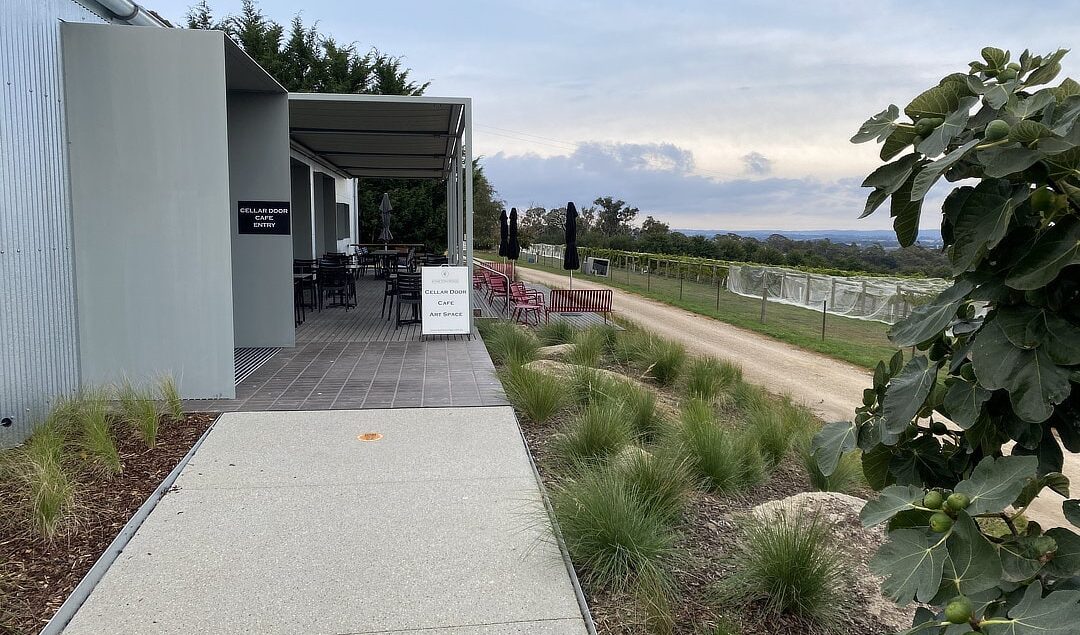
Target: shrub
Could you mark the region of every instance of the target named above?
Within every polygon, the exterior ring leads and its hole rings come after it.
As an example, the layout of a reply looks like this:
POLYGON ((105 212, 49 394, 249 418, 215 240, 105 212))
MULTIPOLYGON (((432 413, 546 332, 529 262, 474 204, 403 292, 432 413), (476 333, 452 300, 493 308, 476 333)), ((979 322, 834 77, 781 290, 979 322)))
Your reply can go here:
POLYGON ((555 377, 519 366, 513 366, 501 373, 503 382, 510 400, 530 421, 539 424, 545 424, 568 404, 568 395, 562 381, 555 377))
POLYGON ((587 582, 600 586, 620 590, 631 589, 640 580, 670 588, 669 567, 675 556, 676 535, 664 519, 651 513, 631 485, 614 470, 602 469, 585 472, 556 484, 552 489, 552 503, 567 549, 576 565, 580 567, 587 582))
POLYGON ((675 437, 671 442, 677 455, 685 456, 691 470, 708 489, 723 493, 731 493, 743 490, 761 482, 764 476, 764 466, 760 451, 751 435, 726 429, 716 422, 709 404, 700 400, 692 400, 685 406, 675 437))
POLYGON ((687 368, 686 377, 686 393, 689 397, 713 400, 725 389, 740 381, 742 377, 741 371, 738 366, 709 357, 694 359, 687 368))
POLYGON ((177 421, 182 419, 184 415, 183 406, 179 391, 175 381, 171 376, 165 375, 160 378, 158 382, 158 388, 163 406, 165 411, 172 420, 177 421))
POLYGON ((64 450, 66 439, 60 427, 54 424, 47 423, 38 428, 19 450, 13 461, 13 471, 26 487, 29 496, 31 524, 35 532, 48 540, 55 538, 62 528, 74 503, 74 484, 65 469, 65 457, 64 450))
POLYGON ((534 360, 539 346, 539 340, 530 332, 511 322, 503 321, 498 321, 485 327, 484 339, 488 349, 494 361, 499 364, 513 366, 523 365, 534 360))
POLYGON ((607 403, 596 403, 586 407, 577 418, 568 424, 552 441, 554 455, 557 461, 564 465, 571 465, 585 461, 596 461, 611 456, 630 444, 632 437, 626 418, 625 412, 618 406, 607 403))
POLYGON ((537 335, 541 343, 546 346, 565 344, 572 343, 578 330, 569 322, 562 320, 548 321, 537 330, 537 335))
POLYGON ((630 447, 615 459, 613 468, 627 485, 631 493, 647 512, 673 524, 681 517, 688 495, 689 476, 684 462, 675 460, 670 457, 651 454, 639 448, 630 447))
POLYGON ((770 405, 770 400, 766 391, 762 388, 758 386, 744 382, 737 382, 731 392, 732 400, 737 407, 745 412, 757 410, 765 408, 770 405))
POLYGON ((147 447, 152 448, 156 446, 157 437, 161 413, 157 402, 153 397, 136 389, 129 382, 125 382, 117 388, 117 396, 123 421, 129 426, 136 431, 147 447))
POLYGON ((603 332, 595 328, 590 328, 576 333, 573 347, 567 357, 567 362, 578 365, 590 367, 598 366, 606 346, 606 337, 603 332))
POLYGON ((767 612, 772 614, 791 613, 822 625, 832 624, 843 609, 844 599, 841 589, 842 578, 846 569, 844 561, 833 543, 828 525, 819 513, 780 510, 766 519, 749 520, 744 526, 735 572, 725 583, 726 596, 746 601, 762 601, 767 612))
POLYGON ((83 451, 99 469, 109 476, 119 474, 122 468, 118 450, 114 439, 109 410, 105 395, 100 392, 91 392, 81 395, 78 401, 80 405, 77 424, 78 443, 83 451))

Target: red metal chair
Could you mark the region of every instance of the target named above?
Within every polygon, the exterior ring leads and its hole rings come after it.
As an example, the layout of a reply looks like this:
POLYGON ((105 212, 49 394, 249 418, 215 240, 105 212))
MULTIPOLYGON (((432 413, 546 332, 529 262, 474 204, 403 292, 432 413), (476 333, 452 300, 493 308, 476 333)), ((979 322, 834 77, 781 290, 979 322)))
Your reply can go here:
POLYGON ((540 316, 543 312, 546 321, 547 311, 543 293, 537 290, 527 288, 524 283, 516 282, 510 285, 510 300, 512 308, 512 318, 525 324, 529 324, 529 315, 535 316, 536 325, 540 323, 540 316))

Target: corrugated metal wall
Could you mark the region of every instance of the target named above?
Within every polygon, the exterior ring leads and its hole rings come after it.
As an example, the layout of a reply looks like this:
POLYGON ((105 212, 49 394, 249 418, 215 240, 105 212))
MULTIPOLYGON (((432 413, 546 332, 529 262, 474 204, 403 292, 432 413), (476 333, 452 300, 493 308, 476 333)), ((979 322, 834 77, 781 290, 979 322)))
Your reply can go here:
POLYGON ((16 444, 26 436, 53 396, 74 390, 78 385, 77 339, 71 217, 69 199, 59 21, 105 22, 98 16, 70 0, 3 0, 0 4, 0 80, 3 93, 0 112, 0 425, 0 448, 16 444))

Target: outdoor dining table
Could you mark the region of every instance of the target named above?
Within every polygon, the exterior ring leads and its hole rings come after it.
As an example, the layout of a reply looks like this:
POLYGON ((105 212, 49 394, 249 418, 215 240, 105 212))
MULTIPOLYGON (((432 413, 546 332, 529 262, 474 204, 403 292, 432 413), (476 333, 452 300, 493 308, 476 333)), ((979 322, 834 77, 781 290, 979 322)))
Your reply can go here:
POLYGON ((397 257, 399 252, 396 250, 385 249, 387 250, 374 250, 367 252, 367 255, 378 257, 382 262, 382 266, 383 276, 391 268, 390 265, 392 259, 397 257))

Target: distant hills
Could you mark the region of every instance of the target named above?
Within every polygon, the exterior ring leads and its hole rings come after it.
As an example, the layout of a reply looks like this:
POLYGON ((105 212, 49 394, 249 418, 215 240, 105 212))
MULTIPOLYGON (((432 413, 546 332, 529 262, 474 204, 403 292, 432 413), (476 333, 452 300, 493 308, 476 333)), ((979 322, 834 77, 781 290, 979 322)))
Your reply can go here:
MULTIPOLYGON (((763 240, 776 233, 796 241, 817 240, 827 240, 837 243, 865 246, 879 244, 888 250, 900 247, 892 230, 875 230, 871 231, 855 230, 725 230, 675 229, 671 229, 689 236, 702 235, 710 238, 718 234, 731 234, 763 240)), ((933 248, 942 246, 942 240, 939 230, 920 230, 919 241, 922 246, 933 248)))

